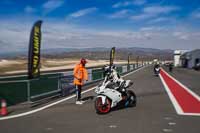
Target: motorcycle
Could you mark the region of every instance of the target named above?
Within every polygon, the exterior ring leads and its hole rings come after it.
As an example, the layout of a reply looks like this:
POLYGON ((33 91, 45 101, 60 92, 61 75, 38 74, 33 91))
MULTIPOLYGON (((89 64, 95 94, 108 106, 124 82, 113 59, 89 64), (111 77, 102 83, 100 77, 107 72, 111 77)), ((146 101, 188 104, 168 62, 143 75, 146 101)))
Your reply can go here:
POLYGON ((136 96, 134 92, 130 90, 126 90, 133 84, 130 80, 123 80, 117 72, 115 68, 113 67, 109 67, 111 68, 107 68, 107 71, 105 75, 104 81, 100 85, 95 88, 95 93, 96 91, 97 96, 95 100, 95 108, 97 113, 100 114, 105 114, 109 112, 115 107, 121 106, 126 107, 132 107, 136 106, 136 96))
POLYGON ((154 75, 157 76, 158 76, 160 72, 160 68, 157 64, 154 68, 154 75))

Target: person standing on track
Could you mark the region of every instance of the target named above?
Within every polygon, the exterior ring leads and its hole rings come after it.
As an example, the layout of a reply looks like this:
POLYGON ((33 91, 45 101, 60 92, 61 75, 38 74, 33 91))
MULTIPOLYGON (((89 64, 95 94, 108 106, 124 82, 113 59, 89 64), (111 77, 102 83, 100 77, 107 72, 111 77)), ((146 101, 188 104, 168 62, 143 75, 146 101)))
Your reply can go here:
POLYGON ((169 66, 169 72, 172 72, 173 70, 173 63, 170 63, 169 66))
POLYGON ((86 68, 85 67, 86 63, 87 63, 86 59, 83 58, 79 61, 81 62, 77 64, 74 68, 73 74, 74 76, 74 84, 76 88, 76 104, 83 104, 83 101, 81 101, 81 96, 82 86, 84 85, 84 81, 87 81, 88 79, 88 73, 86 68))

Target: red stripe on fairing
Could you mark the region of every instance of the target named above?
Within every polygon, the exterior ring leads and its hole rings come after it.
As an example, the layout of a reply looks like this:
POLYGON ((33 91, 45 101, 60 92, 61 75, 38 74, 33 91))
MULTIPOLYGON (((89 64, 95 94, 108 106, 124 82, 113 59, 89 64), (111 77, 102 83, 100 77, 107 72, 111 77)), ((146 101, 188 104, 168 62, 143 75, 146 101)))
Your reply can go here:
POLYGON ((200 113, 200 101, 185 89, 178 83, 175 81, 170 77, 162 70, 161 69, 160 73, 167 85, 177 102, 182 109, 184 113, 200 113))

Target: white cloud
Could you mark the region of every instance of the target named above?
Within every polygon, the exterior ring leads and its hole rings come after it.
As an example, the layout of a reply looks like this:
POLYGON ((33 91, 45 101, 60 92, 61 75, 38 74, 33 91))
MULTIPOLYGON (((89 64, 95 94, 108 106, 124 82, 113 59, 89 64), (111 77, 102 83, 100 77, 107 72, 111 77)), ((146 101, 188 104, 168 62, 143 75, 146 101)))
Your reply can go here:
POLYGON ((152 23, 156 23, 166 21, 169 19, 165 17, 160 17, 155 19, 154 19, 149 22, 152 23))
POLYGON ((181 8, 174 6, 149 6, 151 7, 146 7, 143 9, 144 13, 153 14, 157 15, 158 14, 164 14, 171 13, 171 12, 179 10, 181 8))
POLYGON ((152 33, 148 32, 143 32, 137 31, 139 32, 124 31, 115 32, 113 31, 102 31, 104 32, 100 32, 96 33, 97 35, 110 37, 111 38, 115 38, 120 40, 124 40, 128 39, 126 40, 132 42, 137 42, 143 40, 143 41, 145 40, 149 40, 147 39, 151 38, 152 33))
POLYGON ((140 28, 140 31, 154 31, 152 32, 159 31, 163 31, 168 29, 164 27, 155 26, 151 26, 149 27, 144 27, 140 28))
POLYGON ((134 3, 136 5, 141 6, 139 5, 144 5, 146 2, 146 0, 134 0, 133 4, 134 3))
POLYGON ((131 2, 119 2, 115 4, 111 7, 116 8, 123 7, 127 6, 131 4, 131 2))
POLYGON ((113 5, 112 7, 115 8, 124 7, 132 5, 138 5, 136 6, 144 5, 146 2, 146 0, 130 0, 123 2, 119 2, 113 5))
POLYGON ((184 32, 182 32, 178 31, 180 32, 175 32, 174 31, 173 36, 179 38, 177 39, 185 40, 189 40, 189 34, 184 32))
POLYGON ((148 14, 142 13, 142 14, 131 16, 130 19, 138 21, 139 20, 143 20, 151 18, 157 16, 154 14, 148 14))
POLYGON ((32 13, 36 12, 36 9, 30 6, 26 6, 24 9, 25 12, 28 13, 32 13))
POLYGON ((193 17, 196 18, 200 19, 200 12, 193 14, 193 17))
POLYGON ((97 10, 97 8, 95 7, 90 7, 92 8, 88 8, 80 10, 71 14, 70 13, 70 17, 78 18, 79 17, 84 16, 93 12, 97 10))
MULTIPOLYGON (((42 25, 42 46, 41 44, 42 49, 55 48, 65 48, 72 47, 76 48, 91 47, 98 47, 96 46, 109 47, 113 46, 120 47, 143 47, 158 48, 177 49, 181 48, 188 49, 200 48, 199 44, 200 40, 200 32, 194 31, 188 31, 188 29, 184 29, 184 31, 178 29, 170 30, 166 30, 165 27, 143 27, 139 29, 141 30, 136 31, 126 30, 128 31, 123 31, 115 30, 117 31, 110 30, 112 31, 106 30, 98 31, 96 30, 82 29, 73 25, 69 24, 65 22, 61 23, 57 22, 47 22, 42 25)), ((16 51, 23 50, 28 51, 29 38, 30 32, 32 25, 32 23, 10 22, 0 22, 0 30, 1 28, 0 37, 0 42, 1 52, 10 51, 16 51)))
POLYGON ((147 23, 152 24, 164 22, 174 22, 176 20, 174 18, 170 17, 157 17, 159 18, 154 18, 147 23))
POLYGON ((198 8, 198 9, 192 12, 190 16, 193 18, 198 19, 200 19, 200 8, 198 8))
POLYGON ((148 6, 150 7, 146 7, 144 8, 142 13, 138 15, 131 16, 130 18, 133 20, 143 20, 153 18, 159 16, 159 15, 168 14, 175 11, 179 10, 181 8, 174 6, 148 6))
POLYGON ((27 25, 23 23, 23 24, 18 23, 18 24, 11 22, 1 22, 0 25, 1 30, 0 34, 0 38, 1 42, 0 46, 2 50, 2 52, 9 51, 17 51, 21 49, 22 50, 26 49, 28 45, 28 43, 30 31, 29 32, 26 28, 27 25), (6 48, 5 46, 6 44, 6 48))
POLYGON ((44 14, 46 14, 60 7, 64 4, 64 0, 48 0, 47 2, 42 5, 44 6, 42 6, 44 10, 44 14))
POLYGON ((129 12, 131 11, 125 9, 125 10, 118 11, 108 16, 110 18, 124 18, 129 16, 129 12))

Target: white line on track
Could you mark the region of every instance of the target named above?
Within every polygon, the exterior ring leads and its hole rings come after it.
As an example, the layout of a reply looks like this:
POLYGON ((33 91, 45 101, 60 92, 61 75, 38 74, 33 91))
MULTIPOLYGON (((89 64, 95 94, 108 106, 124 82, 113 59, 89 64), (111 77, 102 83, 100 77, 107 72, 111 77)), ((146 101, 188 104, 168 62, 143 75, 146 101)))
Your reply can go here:
MULTIPOLYGON (((42 107, 37 109, 35 109, 31 111, 26 112, 19 114, 9 116, 3 117, 0 118, 0 122, 2 120, 13 119, 11 118, 16 118, 32 114, 43 110, 53 106, 57 104, 61 103, 70 99, 74 98, 76 95, 73 95, 68 97, 55 102, 42 107)), ((138 69, 122 76, 123 77, 127 76, 136 72, 142 69, 146 68, 147 67, 142 67, 138 69)), ((93 87, 91 88, 86 90, 82 92, 82 94, 86 93, 95 89, 95 87, 93 87)))

